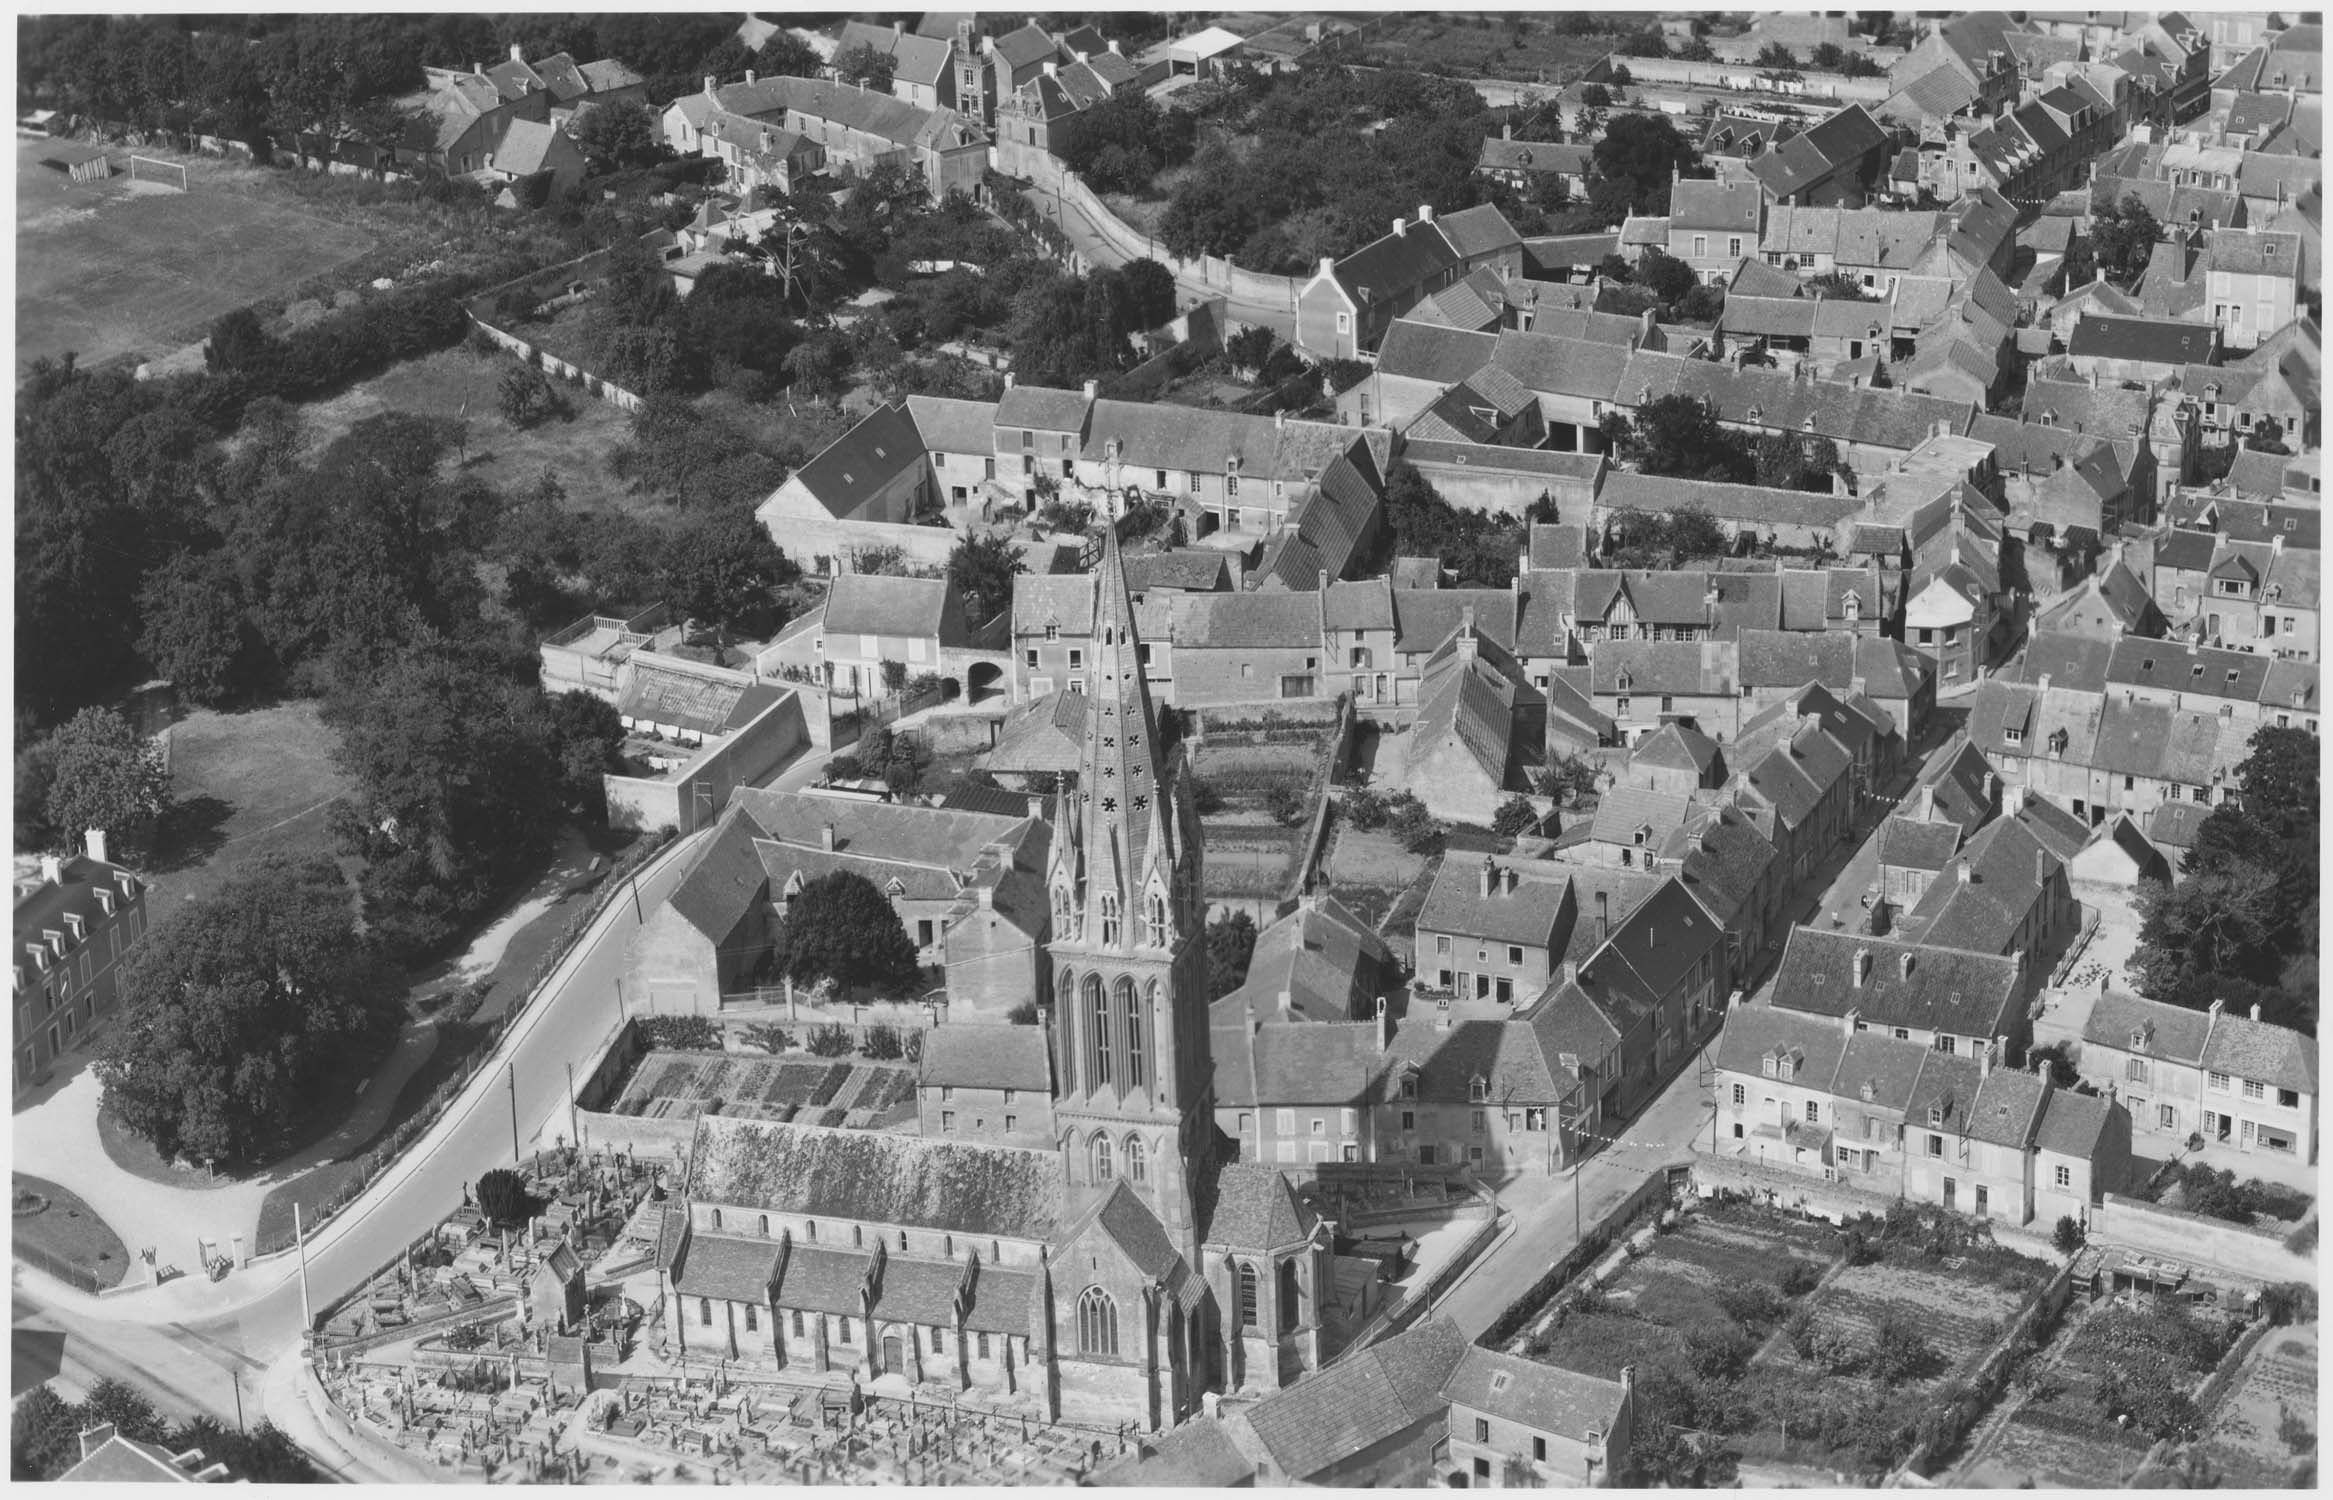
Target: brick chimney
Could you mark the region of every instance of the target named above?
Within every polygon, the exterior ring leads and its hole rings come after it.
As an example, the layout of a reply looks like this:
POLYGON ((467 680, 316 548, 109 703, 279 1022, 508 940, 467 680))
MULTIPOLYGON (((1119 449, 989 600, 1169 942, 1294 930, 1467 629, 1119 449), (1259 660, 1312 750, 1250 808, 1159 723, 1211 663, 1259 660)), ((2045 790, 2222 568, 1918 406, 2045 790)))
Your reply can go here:
POLYGON ((1908 950, 1899 955, 1899 977, 1907 981, 1914 971, 1915 963, 1915 953, 1908 950))
POLYGON ((1953 861, 1958 884, 1964 887, 1970 884, 1972 877, 1968 859, 1964 855, 1953 861))
POLYGON ((2005 784, 2002 793, 2004 815, 2013 818, 2019 816, 2024 809, 2026 789, 2022 784, 2005 784))
POLYGON ((1494 857, 1486 855, 1480 871, 1480 895, 1487 898, 1493 894, 1498 885, 1498 873, 1494 857))

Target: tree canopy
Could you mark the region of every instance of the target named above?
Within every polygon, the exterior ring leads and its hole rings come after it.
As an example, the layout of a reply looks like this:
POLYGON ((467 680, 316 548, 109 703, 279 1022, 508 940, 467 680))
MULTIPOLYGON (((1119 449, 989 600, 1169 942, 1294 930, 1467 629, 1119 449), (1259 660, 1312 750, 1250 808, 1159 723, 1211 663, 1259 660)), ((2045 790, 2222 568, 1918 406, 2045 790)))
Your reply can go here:
POLYGON ((968 534, 953 548, 947 563, 948 572, 964 595, 969 617, 983 623, 1010 607, 1013 590, 1012 579, 1028 571, 1020 549, 1004 534, 968 534))
POLYGON ((402 1015, 397 979, 356 926, 346 883, 332 859, 267 856, 241 867, 214 895, 157 925, 124 977, 117 1022, 105 1037, 97 1066, 105 1107, 168 1158, 238 1164, 265 1160, 289 1141, 302 1123, 342 1102, 323 1088, 330 1079, 353 1080, 377 1057, 402 1015))
POLYGON ((158 749, 146 741, 117 711, 92 707, 79 712, 50 738, 46 820, 68 847, 80 847, 88 830, 105 830, 117 851, 141 846, 170 805, 171 778, 158 749))
POLYGON ((835 871, 805 884, 787 903, 780 942, 785 970, 799 982, 831 978, 841 983, 898 987, 913 983, 919 971, 915 950, 893 905, 871 881, 851 871, 835 871))
POLYGON ((1671 394, 1640 405, 1632 418, 1615 411, 1606 415, 1604 426, 1607 443, 1645 474, 1739 484, 1753 483, 1757 468, 1747 441, 1720 425, 1713 402, 1684 394, 1671 394))

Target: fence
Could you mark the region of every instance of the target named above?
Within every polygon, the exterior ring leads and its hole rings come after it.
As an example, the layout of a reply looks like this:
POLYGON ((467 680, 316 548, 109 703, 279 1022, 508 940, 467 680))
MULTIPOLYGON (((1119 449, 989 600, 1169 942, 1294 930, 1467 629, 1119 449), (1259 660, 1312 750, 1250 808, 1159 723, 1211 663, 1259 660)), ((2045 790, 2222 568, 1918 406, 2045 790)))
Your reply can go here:
POLYGON ((1945 1425, 1914 1445, 1897 1474, 1928 1478, 1960 1444, 1986 1409, 1992 1406, 2020 1358, 2046 1341, 2041 1329, 2064 1309, 2072 1294, 2074 1274, 2072 1262, 2063 1265, 2015 1317, 1948 1406, 1938 1409, 1945 1425))
POLYGON ((1531 1323, 1574 1277, 1597 1262, 1611 1247, 1620 1229, 1648 1207, 1666 1197, 1669 1192, 1667 1171, 1653 1172, 1599 1220, 1586 1228, 1581 1238, 1495 1320, 1476 1342, 1484 1347, 1496 1349, 1531 1323))
POLYGON ((1338 712, 1334 739, 1312 791, 1315 805, 1291 887, 1284 900, 1294 903, 1313 887, 1320 860, 1324 857, 1336 800, 1330 789, 1341 779, 1340 773, 1351 755, 1356 722, 1354 702, 1350 694, 1341 694, 1337 701, 1338 712))
POLYGON ((20 1235, 12 1238, 12 1253, 14 1257, 82 1292, 92 1295, 101 1295, 105 1290, 94 1272, 62 1259, 37 1246, 26 1243, 20 1235))
MULTIPOLYGON (((440 1084, 424 1105, 395 1128, 384 1142, 357 1158, 359 1170, 305 1217, 304 1229, 310 1236, 398 1160, 407 1148, 437 1122, 493 1056, 503 1036, 525 1011, 579 940, 611 903, 627 895, 627 885, 640 868, 659 854, 675 835, 672 829, 661 829, 640 839, 616 861, 598 887, 595 900, 572 915, 564 929, 536 965, 526 984, 525 998, 479 1029, 458 1074, 440 1084)), ((281 1229, 266 1239, 255 1240, 253 1255, 267 1256, 294 1248, 294 1238, 290 1230, 281 1229)))

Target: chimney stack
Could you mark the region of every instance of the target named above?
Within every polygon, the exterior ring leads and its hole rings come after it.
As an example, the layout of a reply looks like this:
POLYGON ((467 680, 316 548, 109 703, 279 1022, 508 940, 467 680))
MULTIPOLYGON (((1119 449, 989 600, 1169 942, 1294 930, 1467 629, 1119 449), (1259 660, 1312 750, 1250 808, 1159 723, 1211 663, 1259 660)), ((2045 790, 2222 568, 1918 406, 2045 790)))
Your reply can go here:
POLYGON ((832 822, 827 822, 822 825, 822 848, 830 853, 837 848, 836 828, 832 822))
POLYGON ((2249 1018, 2256 1023, 2260 1020, 2260 1005, 2256 1002, 2249 1007, 2249 1018))
POLYGON ((41 874, 44 882, 52 885, 61 884, 63 879, 61 857, 52 854, 41 856, 41 874))
POLYGON ((2005 784, 2003 790, 2003 811, 2005 815, 2014 818, 2020 815, 2024 809, 2026 789, 2022 784, 2005 784))
POLYGON ((1391 234, 1397 238, 1403 234, 1406 222, 1404 218, 1397 216, 1392 222, 1391 234))
POLYGON ((1868 948, 1858 948, 1854 954, 1851 978, 1851 987, 1861 989, 1870 977, 1873 956, 1868 948))
POLYGON ((1490 897, 1498 887, 1497 866, 1493 857, 1486 855, 1481 868, 1480 877, 1480 894, 1484 897, 1490 897))
POLYGON ((1290 990, 1284 988, 1278 992, 1278 1012, 1282 1020, 1293 1020, 1293 998, 1290 990))
POLYGON ((1390 1033, 1387 998, 1381 995, 1376 997, 1375 1015, 1377 1036, 1377 1049, 1382 1055, 1389 1047, 1390 1033))
POLYGON ((1899 977, 1907 981, 1912 975, 1915 964, 1915 953, 1908 950, 1899 955, 1899 977))
POLYGON ((90 829, 85 832, 85 852, 88 858, 99 863, 110 863, 108 854, 107 835, 103 829, 90 829))
POLYGON ((1990 1044, 1979 1047, 1980 1078, 1985 1079, 1989 1077, 1996 1059, 1996 1046, 1990 1044))
POLYGON ((1434 212, 1431 205, 1420 205, 1417 210, 1416 221, 1421 225, 1432 224, 1434 217, 1434 212))
POLYGON ((748 68, 745 72, 744 79, 746 84, 749 86, 756 84, 758 80, 758 75, 756 70, 748 68))
POLYGON ((1578 981, 1578 966, 1577 961, 1567 957, 1561 962, 1560 971, 1563 983, 1567 985, 1576 985, 1578 981))
POLYGON ((1932 784, 1921 786, 1918 807, 1918 821, 1931 822, 1935 820, 1935 790, 1932 784))
POLYGON ((1842 1034, 1851 1039, 1860 1020, 1860 1010, 1851 1007, 1841 1016, 1842 1034))
POLYGON ((1972 877, 1968 859, 1964 855, 1954 861, 1957 883, 1964 887, 1970 885, 1972 877))
POLYGON ((1608 894, 1600 890, 1595 893, 1595 919, 1594 934, 1596 942, 1600 945, 1606 940, 1608 929, 1608 894))
POLYGON ((703 75, 703 92, 709 99, 717 96, 717 75, 703 75))

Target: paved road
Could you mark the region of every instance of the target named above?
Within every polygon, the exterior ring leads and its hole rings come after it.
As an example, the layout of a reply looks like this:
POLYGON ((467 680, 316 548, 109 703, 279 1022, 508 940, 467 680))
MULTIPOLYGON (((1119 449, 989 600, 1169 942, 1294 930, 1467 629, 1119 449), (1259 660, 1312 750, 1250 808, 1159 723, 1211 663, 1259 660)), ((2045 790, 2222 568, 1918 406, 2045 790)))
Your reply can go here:
POLYGON ((1688 1156, 1692 1139, 1706 1127, 1714 1112, 1714 1096, 1697 1062, 1689 1062, 1647 1109, 1616 1132, 1622 1140, 1588 1159, 1574 1178, 1522 1179, 1501 1191, 1501 1200, 1515 1216, 1515 1231, 1478 1262, 1434 1308, 1453 1319, 1469 1339, 1477 1337, 1577 1242, 1577 1229, 1587 1229, 1649 1177, 1688 1156))
MULTIPOLYGON (((1024 197, 1055 222, 1090 265, 1115 267, 1129 261, 1101 233, 1080 206, 1064 201, 1055 189, 1041 181, 1024 191, 1024 197)), ((1291 309, 1278 302, 1258 302, 1232 297, 1224 289, 1211 287, 1196 277, 1177 275, 1176 285, 1183 305, 1220 296, 1226 299, 1226 317, 1232 321, 1268 327, 1284 340, 1294 340, 1294 318, 1291 309)), ((1173 269, 1171 261, 1160 251, 1159 260, 1173 269)))
MULTIPOLYGON (((442 1120, 361 1199, 312 1236, 307 1255, 309 1288, 317 1312, 397 1254, 422 1230, 459 1206, 465 1185, 486 1169, 511 1162, 514 1132, 526 1146, 566 1130, 569 1062, 593 1049, 620 1023, 617 981, 639 914, 664 902, 704 833, 676 843, 637 882, 637 898, 613 901, 501 1048, 506 1065, 476 1080, 442 1120)), ((104 1324, 178 1325, 178 1337, 212 1341, 230 1353, 269 1362, 296 1343, 303 1320, 297 1257, 283 1256, 212 1282, 191 1275, 150 1290, 100 1300, 79 1295, 19 1265, 16 1283, 48 1306, 73 1313, 92 1329, 104 1324)), ((120 1348, 136 1341, 125 1331, 120 1348)))

